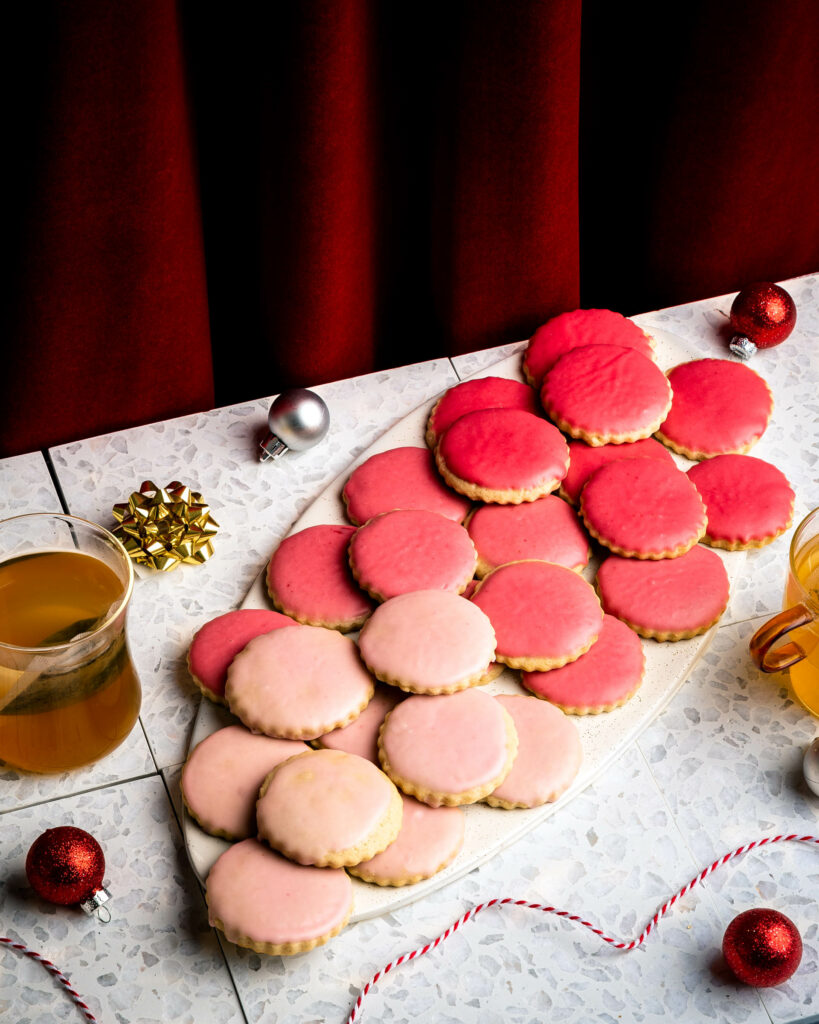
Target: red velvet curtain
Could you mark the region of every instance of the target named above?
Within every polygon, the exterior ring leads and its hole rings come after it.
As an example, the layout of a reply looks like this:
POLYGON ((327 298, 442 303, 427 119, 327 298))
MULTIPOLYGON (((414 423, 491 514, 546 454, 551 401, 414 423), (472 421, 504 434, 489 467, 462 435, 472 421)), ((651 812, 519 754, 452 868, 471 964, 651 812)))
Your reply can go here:
POLYGON ((120 4, 77 0, 9 8, 2 79, 8 101, 6 239, 15 269, 5 280, 5 356, 0 377, 0 456, 140 423, 438 355, 458 353, 524 337, 551 314, 580 305, 604 305, 629 313, 736 289, 753 279, 779 279, 819 269, 819 6, 812 0, 689 3, 674 9, 674 19, 602 0, 450 0, 446 3, 329 0, 240 7, 156 0, 120 4))

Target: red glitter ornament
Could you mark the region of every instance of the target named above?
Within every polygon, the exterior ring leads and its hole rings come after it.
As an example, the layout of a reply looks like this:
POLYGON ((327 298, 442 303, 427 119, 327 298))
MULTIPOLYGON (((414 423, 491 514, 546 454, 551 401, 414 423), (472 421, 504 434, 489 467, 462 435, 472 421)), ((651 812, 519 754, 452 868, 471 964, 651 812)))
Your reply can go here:
POLYGON ((33 843, 28 852, 25 868, 28 881, 39 896, 55 904, 66 905, 78 904, 90 915, 111 897, 102 884, 105 871, 105 861, 103 851, 96 839, 86 831, 73 826, 62 826, 47 830, 33 843))
POLYGON ((730 342, 731 351, 746 360, 759 348, 768 348, 780 344, 791 334, 796 323, 796 306, 788 292, 776 284, 765 282, 757 282, 745 286, 736 296, 731 307, 730 322, 735 333, 730 342))
POLYGON ((780 984, 792 976, 798 967, 802 957, 802 940, 798 930, 791 920, 784 915, 772 909, 752 909, 738 915, 729 925, 723 938, 723 954, 728 965, 739 980, 754 987, 772 987, 780 984))

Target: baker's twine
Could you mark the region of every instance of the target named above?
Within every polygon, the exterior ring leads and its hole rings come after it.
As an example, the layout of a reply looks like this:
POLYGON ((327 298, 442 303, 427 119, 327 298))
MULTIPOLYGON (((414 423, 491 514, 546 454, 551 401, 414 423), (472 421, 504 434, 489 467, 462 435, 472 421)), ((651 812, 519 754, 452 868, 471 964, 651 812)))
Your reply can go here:
POLYGON ((744 845, 716 860, 704 869, 660 907, 639 935, 630 941, 621 941, 604 933, 600 928, 578 916, 551 906, 508 898, 495 898, 474 906, 431 942, 390 962, 373 976, 361 990, 346 1023, 351 1024, 357 1019, 364 999, 379 980, 401 965, 431 952, 469 920, 475 917, 482 911, 494 906, 511 905, 549 913, 584 926, 616 949, 630 951, 640 946, 656 927, 663 916, 696 885, 702 882, 719 867, 739 856, 756 848, 788 841, 819 844, 819 837, 791 834, 759 839, 744 845))
POLYGON ((85 1019, 93 1024, 97 1023, 97 1018, 91 1013, 90 1009, 79 994, 73 987, 66 976, 50 961, 38 953, 30 949, 23 944, 6 937, 0 937, 0 942, 8 947, 18 951, 38 962, 61 983, 85 1019))

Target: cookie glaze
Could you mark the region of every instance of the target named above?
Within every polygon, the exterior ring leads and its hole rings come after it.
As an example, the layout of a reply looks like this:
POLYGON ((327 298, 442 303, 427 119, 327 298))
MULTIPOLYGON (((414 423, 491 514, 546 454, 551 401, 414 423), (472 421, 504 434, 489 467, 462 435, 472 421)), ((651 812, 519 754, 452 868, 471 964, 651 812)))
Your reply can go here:
POLYGON ((646 438, 632 442, 591 446, 582 441, 576 440, 569 442, 569 452, 570 458, 569 469, 560 486, 560 494, 573 504, 578 504, 580 493, 587 479, 595 470, 612 461, 637 458, 652 458, 674 465, 673 457, 667 448, 653 438, 646 438))
POLYGON ((437 512, 459 523, 463 521, 470 508, 470 502, 447 487, 436 470, 433 456, 428 448, 408 447, 395 448, 372 456, 354 470, 345 484, 342 493, 350 521, 356 525, 361 525, 377 514, 397 508, 426 509, 437 512))
POLYGON ((604 309, 578 309, 555 317, 537 329, 530 339, 524 354, 524 372, 528 381, 536 387, 541 385, 544 375, 554 364, 560 356, 575 348, 593 344, 615 345, 635 349, 652 360, 654 355, 652 341, 641 328, 618 313, 604 309))
POLYGON ((438 589, 460 593, 474 574, 476 566, 476 553, 469 535, 462 525, 432 511, 417 509, 413 510, 395 510, 375 516, 356 531, 350 542, 348 555, 353 574, 363 588, 382 601, 413 590, 438 589))
POLYGON ((356 532, 355 527, 343 525, 316 525, 302 530, 283 539, 274 552, 269 562, 266 577, 268 592, 275 605, 296 621, 348 631, 359 628, 374 607, 374 602, 357 584, 349 568, 347 557, 348 544, 356 532))
POLYGON ((649 437, 666 417, 671 404, 671 390, 666 376, 652 360, 636 350, 612 345, 592 345, 572 350, 560 357, 545 375, 540 393, 543 406, 549 416, 562 430, 595 446, 610 443, 623 443, 649 437))
POLYGON ((595 471, 587 481, 580 498, 580 512, 587 528, 604 545, 622 555, 640 558, 664 558, 682 554, 696 543, 704 533, 706 520, 705 508, 696 488, 685 473, 672 464, 650 459, 612 461, 595 471))
POLYGON ((657 432, 659 438, 675 450, 693 459, 707 458, 720 454, 745 452, 763 435, 771 416, 773 400, 766 382, 753 370, 743 363, 719 359, 700 359, 676 366, 667 374, 675 395, 671 409, 657 432))
POLYGON ((316 742, 322 747, 342 751, 360 756, 378 765, 377 741, 380 728, 387 714, 402 700, 406 697, 406 693, 398 688, 377 682, 373 697, 367 706, 355 720, 348 725, 330 732, 318 738, 316 742))
POLYGON ((506 407, 522 409, 536 415, 540 410, 536 392, 528 385, 512 379, 490 376, 464 381, 449 389, 433 407, 427 422, 426 441, 430 448, 434 448, 441 436, 455 420, 469 412, 487 408, 506 407))

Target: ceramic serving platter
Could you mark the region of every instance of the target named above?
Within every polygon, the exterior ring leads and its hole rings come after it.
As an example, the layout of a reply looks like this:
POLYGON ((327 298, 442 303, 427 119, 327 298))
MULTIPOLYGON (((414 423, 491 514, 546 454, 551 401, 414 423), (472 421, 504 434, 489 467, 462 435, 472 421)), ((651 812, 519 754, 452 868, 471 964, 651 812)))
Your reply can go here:
MULTIPOLYGON (((709 644, 716 628, 694 639, 667 643, 643 640, 647 668, 642 686, 624 706, 603 715, 574 717, 585 753, 582 767, 573 784, 556 802, 528 810, 501 810, 478 803, 464 808, 466 822, 464 847, 452 863, 436 875, 415 885, 396 888, 374 886, 353 878, 355 905, 352 922, 393 911, 466 874, 554 814, 571 814, 570 802, 620 756, 671 699, 709 644)), ((347 523, 341 491, 353 468, 374 454, 404 445, 424 446, 425 424, 435 399, 414 411, 387 431, 357 459, 312 503, 291 527, 289 534, 316 524, 347 523)), ((203 884, 214 861, 228 847, 226 841, 206 834, 186 812, 182 827, 191 863, 203 884)), ((236 721, 227 710, 203 699, 193 726, 191 748, 216 729, 236 721)), ((664 370, 693 357, 677 337, 654 330, 657 362, 664 370)), ((516 353, 474 376, 499 376, 522 380, 521 355, 516 353)), ((273 608, 266 592, 264 565, 241 606, 245 608, 273 608)), ((508 670, 484 688, 490 693, 525 693, 515 672, 508 670)), ((732 584, 742 570, 745 552, 724 552, 714 549, 723 558, 732 584)), ((583 575, 592 580, 597 564, 594 558, 583 575)), ((692 464, 675 455, 682 469, 692 464)))

